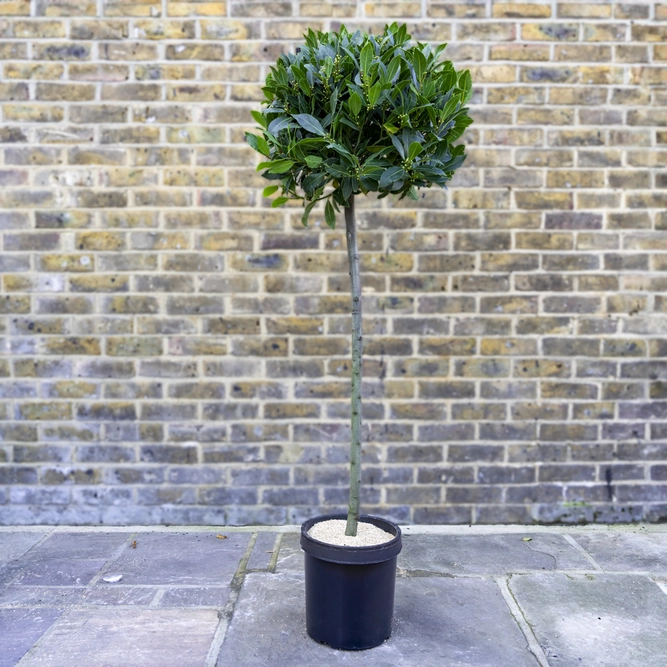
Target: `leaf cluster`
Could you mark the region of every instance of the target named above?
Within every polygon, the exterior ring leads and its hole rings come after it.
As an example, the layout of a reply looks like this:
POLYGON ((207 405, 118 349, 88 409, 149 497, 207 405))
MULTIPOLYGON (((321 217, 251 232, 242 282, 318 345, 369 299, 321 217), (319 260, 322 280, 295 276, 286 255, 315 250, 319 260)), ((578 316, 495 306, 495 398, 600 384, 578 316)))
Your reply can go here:
POLYGON ((272 202, 272 207, 280 206, 291 200, 303 200, 305 208, 302 220, 306 226, 310 212, 318 201, 326 200, 325 217, 328 226, 335 227, 335 211, 354 195, 378 192, 380 198, 391 194, 417 199, 417 188, 445 185, 465 159, 464 145, 453 145, 471 123, 466 105, 471 95, 471 79, 469 71, 456 72, 451 62, 438 59, 446 44, 433 48, 428 44, 411 44, 406 26, 394 24, 385 27, 383 34, 377 37, 359 32, 351 33, 343 26, 338 33, 307 32, 304 45, 294 54, 282 54, 266 78, 264 109, 252 112, 261 132, 259 136, 246 132, 248 143, 266 158, 258 168, 268 180, 279 182, 264 189, 264 196, 269 196, 281 189, 283 193, 272 202))

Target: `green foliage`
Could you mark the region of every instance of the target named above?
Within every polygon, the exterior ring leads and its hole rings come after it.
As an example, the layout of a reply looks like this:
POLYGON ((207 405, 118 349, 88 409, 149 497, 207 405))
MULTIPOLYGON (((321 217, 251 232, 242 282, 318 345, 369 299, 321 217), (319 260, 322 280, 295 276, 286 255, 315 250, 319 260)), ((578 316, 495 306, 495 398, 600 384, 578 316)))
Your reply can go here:
MULTIPOLYGON (((472 83, 469 71, 456 72, 450 61, 440 61, 439 56, 446 44, 433 49, 427 44, 411 45, 406 26, 387 25, 380 37, 347 31, 343 25, 338 33, 307 32, 305 45, 294 54, 282 55, 267 77, 264 89, 266 108, 252 115, 260 126, 261 136, 247 133, 248 144, 267 158, 258 168, 268 180, 281 182, 282 195, 272 202, 275 207, 292 200, 303 200, 305 209, 302 221, 306 226, 309 213, 317 201, 326 200, 325 220, 333 228, 337 206, 346 206, 351 195, 378 191, 380 198, 391 194, 417 199, 417 189, 434 185, 445 187, 465 158, 463 145, 453 145, 472 121, 467 115, 472 83)), ((277 190, 270 186, 264 190, 265 197, 277 190)))

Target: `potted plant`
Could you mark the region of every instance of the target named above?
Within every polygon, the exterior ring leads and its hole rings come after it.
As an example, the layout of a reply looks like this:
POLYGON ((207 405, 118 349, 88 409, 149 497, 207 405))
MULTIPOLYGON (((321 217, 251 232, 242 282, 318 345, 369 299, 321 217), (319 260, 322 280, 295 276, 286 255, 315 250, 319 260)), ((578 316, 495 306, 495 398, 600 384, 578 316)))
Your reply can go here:
POLYGON ((318 202, 323 202, 326 225, 335 229, 337 210, 344 209, 351 290, 352 342, 350 497, 347 515, 331 515, 308 520, 302 525, 301 544, 306 554, 306 609, 308 634, 316 640, 344 650, 375 647, 390 636, 397 556, 401 548, 401 531, 395 523, 376 517, 360 516, 362 343, 361 289, 354 196, 378 192, 378 199, 391 195, 418 200, 417 190, 423 187, 444 186, 464 160, 464 145, 453 145, 471 122, 466 105, 471 95, 471 79, 469 71, 456 72, 451 62, 438 60, 445 44, 433 49, 427 44, 412 44, 405 25, 387 25, 380 37, 342 29, 337 33, 308 32, 295 54, 282 55, 265 79, 265 109, 252 112, 262 134, 246 133, 249 144, 266 158, 258 167, 266 179, 276 182, 263 190, 266 198, 281 190, 272 203, 273 208, 298 199, 305 205, 302 222, 307 227, 309 215, 318 202), (379 529, 385 533, 372 545, 360 540, 360 533, 379 529), (321 537, 322 528, 339 528, 339 536, 321 537))

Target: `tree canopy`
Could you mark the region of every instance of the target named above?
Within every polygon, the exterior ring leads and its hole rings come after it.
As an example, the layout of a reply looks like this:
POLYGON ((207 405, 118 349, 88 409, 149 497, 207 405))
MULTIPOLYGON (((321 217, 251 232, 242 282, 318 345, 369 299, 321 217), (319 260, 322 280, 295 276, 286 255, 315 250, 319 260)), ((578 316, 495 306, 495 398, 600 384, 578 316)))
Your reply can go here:
POLYGON ((380 198, 392 194, 417 200, 417 189, 434 185, 445 187, 465 158, 465 146, 454 144, 471 122, 466 105, 471 95, 471 78, 468 70, 456 72, 451 62, 438 59, 446 44, 433 48, 428 44, 412 44, 406 26, 394 24, 385 27, 383 34, 377 37, 360 32, 350 33, 343 25, 338 33, 308 31, 304 45, 294 54, 282 54, 266 78, 264 110, 252 112, 261 132, 259 136, 247 132, 248 143, 266 158, 258 167, 268 180, 280 182, 264 188, 264 197, 283 190, 271 205, 276 208, 291 200, 303 200, 305 208, 302 219, 304 226, 316 202, 325 200, 325 221, 333 229, 336 220, 335 211, 344 206, 352 195, 378 192, 380 198))

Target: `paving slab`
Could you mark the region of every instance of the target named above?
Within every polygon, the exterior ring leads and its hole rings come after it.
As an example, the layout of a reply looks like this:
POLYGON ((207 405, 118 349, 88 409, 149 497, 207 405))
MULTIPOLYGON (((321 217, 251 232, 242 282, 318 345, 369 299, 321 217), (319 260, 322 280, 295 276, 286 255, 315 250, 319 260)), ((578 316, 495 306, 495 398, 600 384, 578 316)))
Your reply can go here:
POLYGON ((65 587, 50 587, 14 585, 0 588, 0 607, 24 606, 49 607, 63 607, 78 603, 84 594, 85 588, 65 587))
POLYGON ((0 569, 0 581, 15 585, 38 586, 86 586, 104 565, 130 536, 120 533, 106 534, 101 532, 90 534, 52 534, 0 569))
POLYGON ((304 566, 304 553, 300 546, 300 534, 282 534, 276 566, 276 572, 303 572, 304 566))
POLYGON ((217 657, 219 667, 267 665, 328 666, 362 664, 366 667, 616 667, 665 667, 667 614, 667 532, 659 527, 604 528, 542 527, 411 527, 404 533, 404 547, 399 559, 393 634, 388 643, 361 653, 337 651, 314 642, 306 635, 303 578, 304 558, 296 531, 211 527, 153 527, 125 528, 90 527, 47 531, 0 531, 0 637, 0 666, 107 667, 126 665, 141 667, 211 666, 217 657), (252 537, 255 545, 239 588, 230 585, 252 537), (234 611, 226 635, 223 610, 234 611), (118 581, 103 581, 111 575, 123 575, 118 581), (279 554, 274 554, 276 537, 280 542, 279 554))
POLYGON ((378 667, 410 666, 431 667, 446 665, 474 665, 478 667, 538 667, 539 663, 529 649, 525 638, 514 621, 495 581, 478 578, 399 578, 397 582, 393 634, 387 642, 369 651, 353 652, 339 651, 317 643, 308 637, 305 629, 304 584, 302 575, 292 571, 275 574, 252 573, 248 574, 217 662, 218 667, 237 666, 250 667, 282 665, 298 666, 371 665, 378 667))
MULTIPOLYGON (((593 565, 560 534, 545 534, 531 535, 530 541, 524 541, 522 534, 473 536, 417 534, 403 536, 403 546, 398 558, 399 570, 410 572, 461 575, 471 574, 486 575, 499 575, 518 572, 549 570, 591 570, 593 565)), ((300 547, 300 534, 289 534, 282 536, 276 571, 303 571, 303 552, 300 547)))
POLYGON ((529 541, 524 541, 521 534, 506 535, 465 536, 453 535, 418 535, 406 536, 403 540, 403 548, 398 560, 399 569, 410 571, 417 571, 429 573, 500 575, 515 572, 550 570, 591 569, 591 565, 583 555, 560 535, 531 535, 529 541))
POLYGON ((159 601, 159 607, 185 607, 189 606, 222 608, 226 605, 231 591, 231 587, 207 587, 205 588, 198 587, 194 588, 177 588, 166 590, 159 601))
POLYGON ((54 622, 62 614, 62 609, 0 609, 0 667, 13 667, 54 622))
POLYGON ((649 578, 641 575, 540 573, 532 575, 514 575, 508 584, 528 623, 532 628, 548 660, 550 667, 665 667, 667 652, 667 595, 649 578))
POLYGON ((143 587, 102 585, 98 585, 82 593, 81 599, 81 603, 85 605, 129 605, 147 606, 151 604, 158 594, 160 589, 153 587, 143 587))
POLYGON ((109 608, 105 609, 76 609, 65 612, 31 654, 21 662, 21 667, 70 667, 76 665, 88 667, 126 667, 130 666, 191 667, 202 667, 204 663, 219 620, 216 610, 188 609, 181 610, 165 609, 131 609, 109 608))
POLYGON ((146 584, 174 586, 179 584, 200 586, 205 585, 221 586, 230 584, 249 542, 250 533, 231 533, 224 539, 219 539, 216 532, 186 533, 168 533, 156 532, 136 535, 137 548, 128 545, 119 558, 110 564, 107 569, 108 574, 123 574, 123 584, 145 585, 146 584))
POLYGON ((44 534, 38 533, 14 533, 2 532, 0 535, 0 566, 5 564, 22 556, 41 540, 44 538, 44 534))
POLYGON ((276 538, 278 534, 273 532, 260 532, 257 537, 252 553, 247 564, 247 570, 255 570, 257 569, 264 570, 268 569, 273 554, 276 538))
POLYGON ((132 533, 102 533, 92 532, 90 533, 58 533, 50 535, 26 554, 22 560, 39 561, 58 559, 66 560, 77 559, 106 560, 112 557, 117 549, 129 538, 132 533))
POLYGON ((588 552, 605 571, 624 571, 647 572, 667 575, 667 533, 644 534, 640 533, 590 533, 573 536, 577 543, 588 552))
POLYGON ((13 583, 17 585, 28 585, 33 586, 37 585, 56 586, 86 586, 107 561, 103 559, 75 559, 69 560, 59 559, 45 560, 26 564, 22 569, 13 583))

